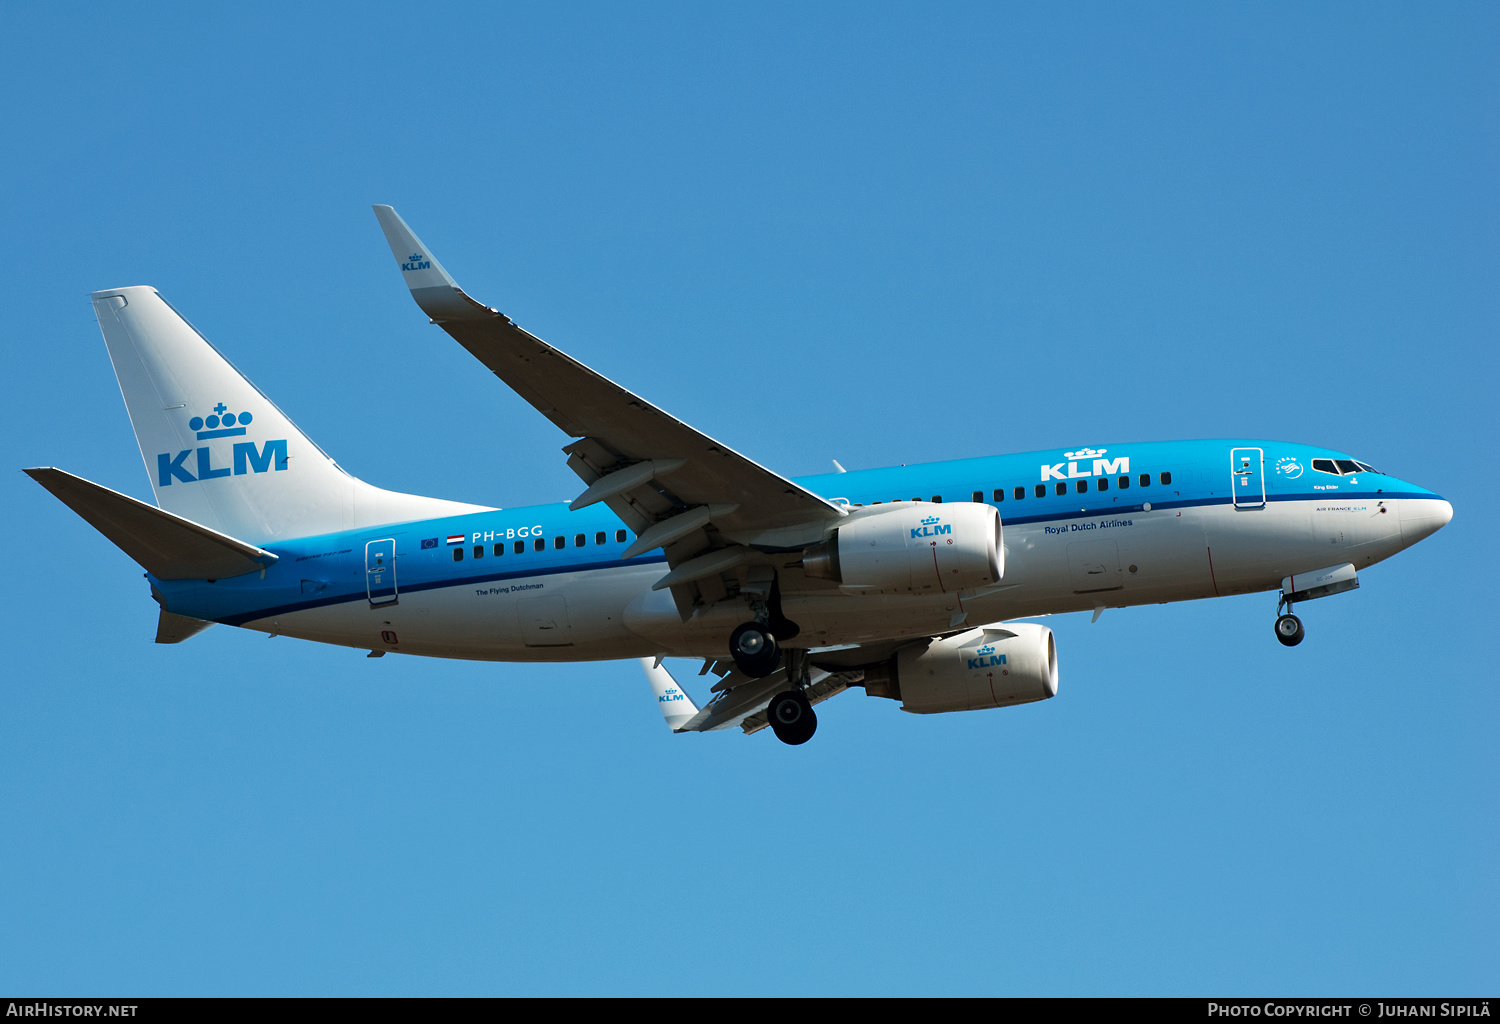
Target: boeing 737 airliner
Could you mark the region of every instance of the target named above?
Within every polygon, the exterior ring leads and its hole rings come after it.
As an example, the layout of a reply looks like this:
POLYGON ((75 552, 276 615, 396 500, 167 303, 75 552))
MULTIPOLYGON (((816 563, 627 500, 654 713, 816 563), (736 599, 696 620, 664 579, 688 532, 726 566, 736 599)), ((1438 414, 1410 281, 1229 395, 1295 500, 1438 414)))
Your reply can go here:
POLYGON ((584 488, 572 503, 498 509, 382 490, 346 474, 149 286, 95 291, 92 301, 155 492, 155 507, 51 467, 26 471, 145 568, 160 615, 156 642, 180 643, 216 622, 385 653, 503 661, 576 661, 640 657, 666 722, 677 732, 770 727, 787 744, 804 743, 816 729, 814 705, 854 685, 918 714, 1005 707, 1055 696, 1059 673, 1053 631, 1024 617, 1277 590, 1276 638, 1291 647, 1304 638, 1293 605, 1357 588, 1359 572, 1432 534, 1452 519, 1448 501, 1343 453, 1300 444, 1247 439, 1121 444, 1097 441, 1067 449, 789 479, 756 464, 570 358, 465 294, 390 206, 374 210, 417 306, 517 393, 575 440, 562 449, 584 488), (697 657, 713 675, 712 696, 700 709, 661 666, 662 657, 697 657))

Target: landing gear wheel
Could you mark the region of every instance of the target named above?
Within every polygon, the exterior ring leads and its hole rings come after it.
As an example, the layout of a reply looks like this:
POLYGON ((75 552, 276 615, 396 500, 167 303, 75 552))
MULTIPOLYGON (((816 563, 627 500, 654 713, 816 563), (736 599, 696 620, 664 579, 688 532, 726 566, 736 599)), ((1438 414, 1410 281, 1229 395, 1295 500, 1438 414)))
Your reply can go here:
POLYGON ((1275 623, 1275 631, 1278 641, 1285 646, 1291 647, 1300 644, 1304 638, 1305 632, 1302 622, 1297 616, 1288 613, 1278 617, 1275 623))
POLYGON ((768 721, 779 740, 790 745, 799 745, 808 741, 816 731, 817 723, 816 716, 804 693, 799 690, 790 690, 781 693, 772 699, 767 709, 768 721))
POLYGON ((771 675, 780 666, 781 654, 778 644, 770 631, 762 623, 748 622, 737 627, 731 635, 729 646, 731 655, 740 671, 753 678, 761 678, 771 675))

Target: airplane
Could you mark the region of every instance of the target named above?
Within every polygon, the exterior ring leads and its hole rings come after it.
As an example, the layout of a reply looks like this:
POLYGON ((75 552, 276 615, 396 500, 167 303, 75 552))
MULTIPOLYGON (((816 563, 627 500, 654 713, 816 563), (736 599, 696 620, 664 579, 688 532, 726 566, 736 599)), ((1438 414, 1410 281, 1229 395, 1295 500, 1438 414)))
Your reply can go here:
POLYGON ((383 490, 346 473, 150 286, 105 289, 90 296, 156 496, 154 506, 50 466, 24 470, 143 567, 159 612, 157 643, 180 643, 216 623, 369 651, 472 660, 554 662, 639 658, 666 724, 675 732, 769 729, 788 745, 805 743, 818 727, 814 706, 856 685, 917 715, 997 708, 1045 700, 1058 693, 1056 637, 1037 617, 1262 592, 1277 592, 1275 638, 1290 648, 1306 635, 1294 606, 1359 587, 1361 571, 1432 535, 1453 517, 1449 501, 1340 452, 1292 442, 1234 439, 1091 445, 916 465, 786 478, 721 444, 571 358, 466 294, 390 205, 372 208, 417 307, 573 440, 562 449, 583 487, 573 502, 502 509, 383 490), (665 657, 701 659, 713 696, 700 707, 661 664, 665 657))

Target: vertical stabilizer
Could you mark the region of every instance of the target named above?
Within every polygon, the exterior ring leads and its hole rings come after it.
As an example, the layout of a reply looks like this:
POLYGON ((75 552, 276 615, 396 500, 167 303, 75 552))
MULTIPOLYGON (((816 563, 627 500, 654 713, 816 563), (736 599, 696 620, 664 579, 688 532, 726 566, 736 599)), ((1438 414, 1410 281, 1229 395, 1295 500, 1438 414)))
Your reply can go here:
POLYGON ((480 507, 381 490, 346 474, 216 350, 151 287, 139 286, 95 292, 91 297, 159 507, 200 524, 255 543, 296 536, 309 536, 369 525, 477 511, 480 507))

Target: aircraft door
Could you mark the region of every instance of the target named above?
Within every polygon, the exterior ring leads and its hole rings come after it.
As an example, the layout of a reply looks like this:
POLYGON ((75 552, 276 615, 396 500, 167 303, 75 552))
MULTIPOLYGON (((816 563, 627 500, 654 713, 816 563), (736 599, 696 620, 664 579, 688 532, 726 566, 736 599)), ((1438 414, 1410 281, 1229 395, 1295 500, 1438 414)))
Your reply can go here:
POLYGON ((371 607, 396 603, 398 599, 394 539, 390 538, 368 542, 366 546, 366 564, 367 594, 371 607))
POLYGON ((1266 506, 1263 466, 1264 457, 1262 448, 1236 448, 1231 450, 1231 484, 1234 508, 1247 510, 1262 509, 1266 506))

